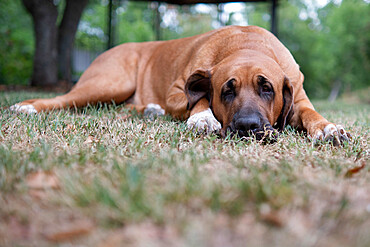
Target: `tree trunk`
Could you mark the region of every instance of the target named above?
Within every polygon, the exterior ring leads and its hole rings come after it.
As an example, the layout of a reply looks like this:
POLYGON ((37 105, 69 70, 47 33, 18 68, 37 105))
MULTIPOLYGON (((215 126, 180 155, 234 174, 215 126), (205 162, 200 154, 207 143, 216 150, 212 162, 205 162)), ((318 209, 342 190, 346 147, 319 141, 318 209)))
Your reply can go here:
POLYGON ((48 86, 48 87, 56 85, 57 81, 57 29, 56 24, 58 13, 56 7, 51 0, 22 0, 24 5, 33 18, 36 43, 34 58, 33 71, 31 82, 31 86, 48 86))
POLYGON ((67 0, 66 5, 61 23, 59 27, 58 38, 58 57, 59 77, 62 81, 71 82, 71 66, 73 46, 75 36, 82 13, 88 2, 88 0, 67 0))

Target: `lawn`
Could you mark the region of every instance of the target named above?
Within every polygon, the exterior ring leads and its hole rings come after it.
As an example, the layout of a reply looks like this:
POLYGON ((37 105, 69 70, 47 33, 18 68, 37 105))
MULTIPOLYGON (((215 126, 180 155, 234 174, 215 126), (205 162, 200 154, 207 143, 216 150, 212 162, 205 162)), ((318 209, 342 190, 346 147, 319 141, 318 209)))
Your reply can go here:
POLYGON ((48 93, 0 92, 0 246, 241 246, 370 246, 370 166, 369 161, 370 105, 340 101, 333 103, 322 101, 313 103, 318 111, 333 122, 342 124, 352 135, 352 141, 339 148, 326 144, 315 146, 306 135, 289 127, 283 132, 276 143, 264 145, 253 140, 244 141, 236 138, 221 139, 215 135, 199 136, 187 130, 184 122, 176 121, 167 116, 151 120, 127 111, 122 105, 107 105, 29 115, 10 112, 6 107, 21 100, 37 97, 49 97, 48 93))

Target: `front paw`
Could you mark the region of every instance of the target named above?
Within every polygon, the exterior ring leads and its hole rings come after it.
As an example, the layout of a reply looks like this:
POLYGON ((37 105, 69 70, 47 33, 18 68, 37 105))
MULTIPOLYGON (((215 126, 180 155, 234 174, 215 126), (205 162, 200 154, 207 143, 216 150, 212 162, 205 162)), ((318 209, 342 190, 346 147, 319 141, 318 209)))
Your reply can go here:
POLYGON ((16 104, 11 106, 8 108, 12 111, 16 112, 20 112, 24 113, 31 114, 37 113, 37 111, 33 105, 29 104, 23 104, 25 105, 20 104, 16 104))
POLYGON ((208 109, 202 112, 197 113, 189 117, 187 121, 187 128, 197 132, 198 133, 204 133, 204 132, 208 134, 213 132, 218 133, 221 128, 221 124, 216 120, 211 110, 208 107, 208 109))
POLYGON ((165 110, 161 108, 161 106, 157 104, 149 103, 144 110, 143 114, 147 117, 152 120, 156 117, 165 115, 165 110))
POLYGON ((319 141, 332 142, 334 146, 338 146, 344 143, 345 142, 347 142, 352 138, 350 134, 346 132, 344 128, 340 125, 335 125, 331 123, 329 123, 322 129, 320 129, 316 130, 313 136, 316 143, 317 143, 321 142, 319 141))

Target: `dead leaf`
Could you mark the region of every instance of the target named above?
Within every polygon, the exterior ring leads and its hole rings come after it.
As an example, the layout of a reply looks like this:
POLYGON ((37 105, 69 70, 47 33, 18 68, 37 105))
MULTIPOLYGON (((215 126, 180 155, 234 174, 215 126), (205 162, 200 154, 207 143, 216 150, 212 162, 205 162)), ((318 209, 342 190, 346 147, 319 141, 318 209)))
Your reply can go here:
POLYGON ((60 188, 60 184, 59 180, 55 174, 53 172, 49 171, 38 171, 27 175, 26 179, 26 183, 28 187, 28 188, 36 190, 49 189, 58 189, 60 188))
POLYGON ((62 242, 70 240, 74 238, 80 237, 88 234, 93 230, 94 226, 93 222, 89 220, 78 220, 80 221, 69 222, 71 223, 64 224, 57 226, 56 225, 56 229, 48 230, 45 234, 46 239, 53 242, 62 242))
POLYGON ((284 224, 283 220, 281 216, 278 211, 272 210, 270 206, 268 204, 264 203, 260 206, 260 219, 265 222, 273 226, 280 227, 282 227, 284 224))
POLYGON ((361 165, 356 167, 354 167, 350 169, 345 173, 345 177, 349 178, 353 176, 355 174, 362 170, 364 167, 365 169, 365 161, 363 161, 361 165))
POLYGON ((261 220, 271 225, 276 227, 280 227, 284 226, 284 222, 281 216, 276 212, 268 212, 270 213, 262 214, 261 216, 261 220))

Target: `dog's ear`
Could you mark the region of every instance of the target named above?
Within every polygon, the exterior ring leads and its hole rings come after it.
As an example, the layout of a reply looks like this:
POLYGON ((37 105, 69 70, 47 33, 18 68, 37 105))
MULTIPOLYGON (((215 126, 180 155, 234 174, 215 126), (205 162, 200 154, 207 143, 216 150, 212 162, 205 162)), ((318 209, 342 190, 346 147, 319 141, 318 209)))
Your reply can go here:
POLYGON ((207 70, 198 69, 198 70, 191 74, 187 80, 185 86, 185 93, 188 101, 187 110, 191 110, 194 106, 200 99, 206 97, 209 101, 211 98, 212 91, 211 78, 211 73, 207 70))
POLYGON ((293 92, 293 88, 288 78, 284 76, 283 89, 283 107, 276 123, 276 127, 279 131, 283 130, 286 124, 290 120, 293 115, 293 105, 294 99, 293 92))

